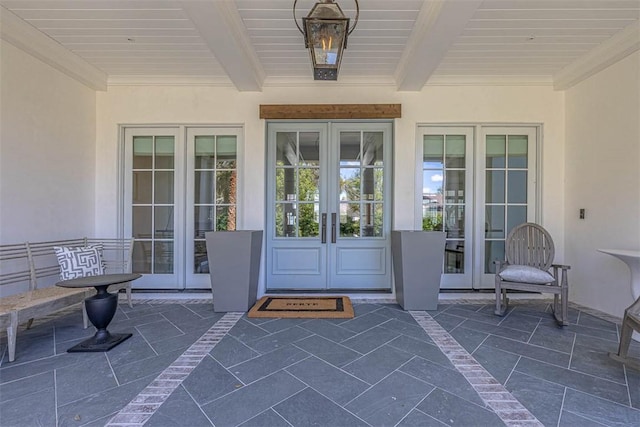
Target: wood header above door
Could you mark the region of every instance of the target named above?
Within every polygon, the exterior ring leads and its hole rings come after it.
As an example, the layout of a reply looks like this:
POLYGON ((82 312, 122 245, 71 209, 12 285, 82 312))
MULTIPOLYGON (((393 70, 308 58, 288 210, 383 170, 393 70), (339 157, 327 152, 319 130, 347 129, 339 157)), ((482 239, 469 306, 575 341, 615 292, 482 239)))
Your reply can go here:
POLYGON ((401 104, 285 104, 281 105, 260 105, 260 119, 392 119, 401 117, 401 104))

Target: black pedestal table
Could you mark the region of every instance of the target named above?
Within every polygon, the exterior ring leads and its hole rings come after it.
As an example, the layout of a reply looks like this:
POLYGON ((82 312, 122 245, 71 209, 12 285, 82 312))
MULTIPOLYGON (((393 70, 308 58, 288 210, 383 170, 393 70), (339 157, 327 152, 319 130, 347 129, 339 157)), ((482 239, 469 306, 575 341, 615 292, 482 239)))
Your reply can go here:
POLYGON ((105 274, 107 275, 87 276, 63 281, 56 283, 56 286, 72 288, 95 287, 97 293, 94 295, 85 299, 85 306, 88 318, 97 330, 94 336, 68 349, 67 352, 103 352, 109 350, 132 336, 132 333, 117 334, 108 332, 107 327, 113 318, 117 309, 118 299, 118 295, 109 293, 107 290, 108 286, 121 283, 129 282, 140 278, 142 274, 105 274))

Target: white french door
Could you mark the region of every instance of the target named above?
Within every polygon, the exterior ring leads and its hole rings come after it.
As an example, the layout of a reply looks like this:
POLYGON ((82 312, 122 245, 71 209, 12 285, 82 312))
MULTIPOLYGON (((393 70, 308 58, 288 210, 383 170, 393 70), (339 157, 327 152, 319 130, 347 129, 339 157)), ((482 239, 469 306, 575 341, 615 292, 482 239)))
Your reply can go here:
POLYGON ((136 281, 135 287, 146 289, 181 289, 190 288, 203 289, 210 288, 209 272, 204 233, 208 231, 236 230, 238 220, 238 161, 241 144, 241 129, 233 127, 197 127, 172 126, 168 127, 128 127, 124 129, 123 158, 124 185, 123 198, 124 235, 135 237, 132 267, 133 272, 141 273, 144 277, 136 281))
POLYGON ((390 204, 391 124, 369 122, 337 123, 268 123, 266 250, 266 290, 389 290, 391 286, 390 263, 390 204))
POLYGON ((536 221, 538 192, 536 178, 538 171, 537 159, 538 141, 537 128, 526 126, 420 126, 418 132, 417 157, 419 163, 416 183, 418 189, 417 216, 420 220, 419 228, 426 230, 443 230, 447 233, 441 289, 477 289, 494 287, 494 260, 504 258, 504 242, 509 231, 518 224, 528 221, 536 221))

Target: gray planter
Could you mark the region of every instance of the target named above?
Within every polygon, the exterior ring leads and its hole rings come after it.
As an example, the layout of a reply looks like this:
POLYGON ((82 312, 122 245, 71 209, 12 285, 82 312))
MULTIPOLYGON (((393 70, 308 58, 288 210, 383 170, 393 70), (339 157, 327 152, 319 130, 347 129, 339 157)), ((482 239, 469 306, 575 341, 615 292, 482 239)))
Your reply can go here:
POLYGON ((404 310, 437 310, 439 291, 443 265, 446 233, 437 231, 392 231, 392 251, 396 298, 397 302, 401 305, 404 310))
POLYGON ((222 231, 205 233, 213 298, 214 312, 241 312, 248 311, 256 301, 260 264, 263 230, 249 230, 239 231, 222 231))

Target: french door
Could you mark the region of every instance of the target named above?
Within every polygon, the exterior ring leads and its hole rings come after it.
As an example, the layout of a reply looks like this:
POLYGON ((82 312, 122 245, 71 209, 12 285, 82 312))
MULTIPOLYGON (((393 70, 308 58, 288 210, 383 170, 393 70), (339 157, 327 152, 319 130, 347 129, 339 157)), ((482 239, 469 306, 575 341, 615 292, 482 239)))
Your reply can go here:
POLYGON ((236 230, 238 220, 238 156, 240 147, 241 129, 230 127, 175 127, 128 127, 124 129, 123 160, 124 183, 123 200, 124 235, 135 237, 132 267, 133 272, 142 273, 143 277, 135 282, 135 286, 144 289, 161 289, 210 288, 208 262, 204 237, 206 231, 236 230))
POLYGON ((341 122, 337 123, 268 123, 266 250, 266 290, 391 290, 390 229, 391 123, 369 122, 341 122))
POLYGON ((419 161, 417 184, 420 189, 417 216, 421 221, 420 228, 424 230, 443 230, 447 233, 441 289, 477 289, 494 287, 495 260, 504 258, 504 242, 509 231, 520 223, 537 220, 538 192, 536 179, 538 172, 537 158, 538 144, 537 128, 522 126, 507 127, 487 126, 421 126, 418 133, 419 139, 417 157, 419 161))

